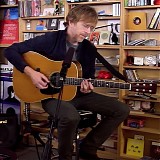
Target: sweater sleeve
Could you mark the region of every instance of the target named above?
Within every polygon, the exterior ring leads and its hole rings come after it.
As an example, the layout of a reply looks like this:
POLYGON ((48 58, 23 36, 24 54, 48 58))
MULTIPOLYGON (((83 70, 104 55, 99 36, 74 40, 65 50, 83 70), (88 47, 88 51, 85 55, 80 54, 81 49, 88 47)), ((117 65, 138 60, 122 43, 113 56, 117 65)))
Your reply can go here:
POLYGON ((23 54, 29 51, 33 51, 47 56, 47 54, 49 55, 51 51, 50 51, 53 46, 54 42, 57 39, 52 37, 54 37, 53 33, 49 33, 41 36, 38 36, 34 38, 18 43, 15 43, 10 46, 4 50, 4 55, 8 60, 11 63, 20 71, 23 72, 25 67, 28 65, 23 59, 23 54))

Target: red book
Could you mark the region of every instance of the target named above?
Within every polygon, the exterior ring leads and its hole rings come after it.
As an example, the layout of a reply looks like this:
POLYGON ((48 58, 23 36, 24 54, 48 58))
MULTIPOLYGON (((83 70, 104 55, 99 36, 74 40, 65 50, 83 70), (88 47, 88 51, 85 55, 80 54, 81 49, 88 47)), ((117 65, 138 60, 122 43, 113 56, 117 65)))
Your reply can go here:
POLYGON ((19 29, 18 20, 1 20, 0 23, 0 44, 11 44, 19 41, 19 29))

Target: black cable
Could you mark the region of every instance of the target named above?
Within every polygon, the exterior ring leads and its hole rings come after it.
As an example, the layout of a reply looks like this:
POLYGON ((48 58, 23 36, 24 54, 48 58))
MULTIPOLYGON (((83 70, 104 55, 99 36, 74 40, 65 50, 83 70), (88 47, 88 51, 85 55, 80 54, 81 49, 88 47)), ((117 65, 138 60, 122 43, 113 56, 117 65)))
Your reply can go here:
POLYGON ((40 160, 40 157, 38 147, 36 138, 34 137, 36 148, 37 155, 39 160, 40 160))
POLYGON ((2 88, 3 88, 2 99, 2 101, 1 112, 3 115, 3 107, 4 101, 3 103, 4 99, 4 81, 1 83, 3 83, 2 88))

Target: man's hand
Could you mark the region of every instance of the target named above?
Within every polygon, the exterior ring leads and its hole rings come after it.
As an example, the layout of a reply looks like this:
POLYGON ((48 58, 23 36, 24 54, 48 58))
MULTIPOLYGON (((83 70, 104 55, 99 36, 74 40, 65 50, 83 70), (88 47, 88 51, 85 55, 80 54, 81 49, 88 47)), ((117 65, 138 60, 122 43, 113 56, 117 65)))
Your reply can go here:
POLYGON ((87 80, 83 80, 81 84, 81 89, 79 90, 83 93, 90 93, 94 88, 92 84, 92 83, 87 80))
POLYGON ((24 73, 30 77, 33 83, 37 88, 42 89, 46 89, 48 86, 49 81, 47 77, 43 74, 32 69, 31 67, 27 66, 26 66, 24 70, 24 73))

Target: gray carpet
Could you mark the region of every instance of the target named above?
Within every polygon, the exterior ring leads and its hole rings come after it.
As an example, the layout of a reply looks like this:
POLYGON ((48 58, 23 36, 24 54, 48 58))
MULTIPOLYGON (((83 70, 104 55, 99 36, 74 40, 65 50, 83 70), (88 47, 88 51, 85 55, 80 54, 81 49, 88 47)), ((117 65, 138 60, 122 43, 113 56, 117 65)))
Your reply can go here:
MULTIPOLYGON (((16 148, 16 152, 18 159, 19 160, 39 160, 39 158, 40 157, 41 157, 43 152, 43 148, 42 146, 38 146, 38 149, 39 157, 38 156, 37 151, 35 146, 29 147, 30 146, 21 145, 20 148, 19 146, 17 150, 16 148)), ((57 157, 57 155, 58 155, 56 150, 54 148, 52 151, 52 159, 57 160, 58 160, 58 158, 54 158, 53 159, 54 155, 57 157)), ((75 158, 73 155, 73 160, 75 160, 75 158)))

